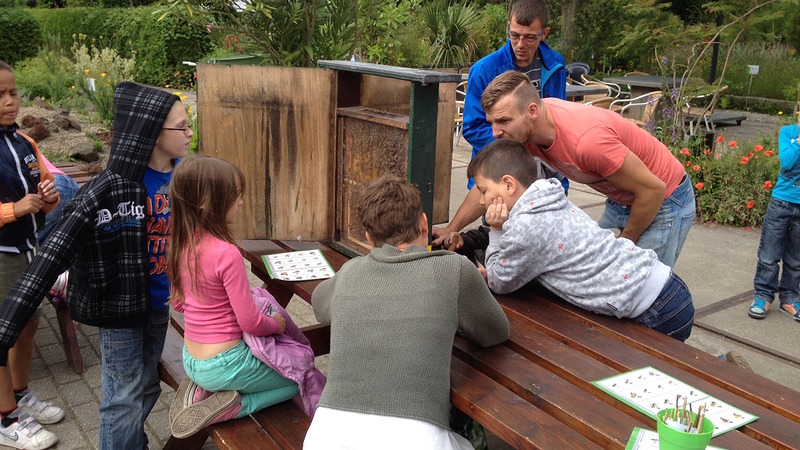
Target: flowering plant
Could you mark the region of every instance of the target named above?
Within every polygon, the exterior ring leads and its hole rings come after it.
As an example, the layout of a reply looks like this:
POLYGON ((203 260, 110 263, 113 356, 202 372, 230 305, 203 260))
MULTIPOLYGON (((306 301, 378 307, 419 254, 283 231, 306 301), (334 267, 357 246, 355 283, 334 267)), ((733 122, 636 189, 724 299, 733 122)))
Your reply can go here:
POLYGON ((705 222, 748 227, 761 225, 780 169, 780 162, 775 149, 776 143, 768 138, 762 138, 763 142, 752 146, 739 144, 736 140, 726 140, 724 136, 718 136, 712 147, 693 151, 688 147, 672 147, 673 154, 682 162, 694 184, 697 207, 697 218, 705 222))
POLYGON ((120 57, 114 49, 105 47, 97 49, 94 38, 87 47, 85 35, 73 36, 74 40, 72 48, 76 78, 76 84, 95 107, 98 115, 105 123, 112 123, 114 114, 114 89, 119 82, 132 79, 132 74, 135 64, 135 54, 129 59, 120 57))

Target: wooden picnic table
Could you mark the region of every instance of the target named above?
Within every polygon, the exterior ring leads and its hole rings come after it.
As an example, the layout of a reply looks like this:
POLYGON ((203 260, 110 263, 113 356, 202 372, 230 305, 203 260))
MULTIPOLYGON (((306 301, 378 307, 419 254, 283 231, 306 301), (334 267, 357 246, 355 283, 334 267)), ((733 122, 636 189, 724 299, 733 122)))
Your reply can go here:
MULTIPOLYGON (((593 448, 624 449, 635 426, 655 430, 655 421, 595 386, 592 382, 642 367, 651 366, 760 418, 755 421, 714 438, 710 444, 730 449, 800 448, 800 395, 767 379, 633 322, 595 314, 576 308, 536 285, 530 285, 510 295, 495 295, 508 317, 511 328, 510 338, 505 344, 483 349, 458 336, 455 341, 451 367, 451 400, 454 405, 515 448, 593 448)), ((242 240, 239 244, 243 255, 252 264, 251 269, 277 298, 294 293, 307 302, 319 281, 286 282, 269 279, 260 255, 319 248, 336 271, 350 258, 330 246, 316 241, 242 240)))

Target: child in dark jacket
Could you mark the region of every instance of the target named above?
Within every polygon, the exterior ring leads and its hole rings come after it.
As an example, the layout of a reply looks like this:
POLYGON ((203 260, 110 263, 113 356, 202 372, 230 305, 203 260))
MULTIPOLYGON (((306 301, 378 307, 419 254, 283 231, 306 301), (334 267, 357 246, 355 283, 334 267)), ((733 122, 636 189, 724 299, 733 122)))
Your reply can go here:
POLYGON ((99 449, 140 449, 148 446, 143 424, 161 392, 157 365, 162 351, 169 319, 166 256, 170 226, 170 208, 168 186, 173 169, 178 159, 188 154, 192 133, 187 114, 178 97, 160 90, 123 81, 115 90, 114 134, 107 168, 88 181, 64 208, 62 220, 55 227, 36 258, 17 280, 0 308, 0 366, 7 363, 7 353, 20 335, 22 326, 33 313, 37 304, 63 271, 71 269, 66 298, 72 318, 82 323, 99 327, 103 365, 103 399, 100 406, 99 449))
MULTIPOLYGON (((0 295, 7 295, 13 282, 28 265, 37 250, 37 235, 44 226, 46 214, 51 212, 59 204, 59 195, 52 176, 44 165, 42 156, 33 140, 18 131, 18 126, 15 122, 19 110, 20 102, 12 68, 0 60, 0 295)), ((17 448, 44 449, 56 444, 57 436, 43 428, 39 425, 59 422, 64 416, 64 410, 39 400, 28 388, 29 375, 33 352, 33 340, 41 314, 38 308, 43 296, 33 300, 31 315, 14 323, 21 331, 15 345, 8 350, 9 364, 3 364, 0 370, 0 444, 17 448)))

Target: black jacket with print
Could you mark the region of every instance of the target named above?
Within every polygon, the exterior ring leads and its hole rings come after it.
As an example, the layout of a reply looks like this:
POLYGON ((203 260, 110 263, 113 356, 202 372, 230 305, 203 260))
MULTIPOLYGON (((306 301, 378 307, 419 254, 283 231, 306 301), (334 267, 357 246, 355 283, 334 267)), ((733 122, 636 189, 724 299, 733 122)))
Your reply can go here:
POLYGON ((14 285, 0 308, 0 365, 6 365, 7 353, 47 292, 61 273, 71 268, 66 297, 72 318, 85 324, 114 328, 134 327, 143 324, 151 312, 149 264, 146 228, 146 188, 143 183, 144 173, 165 120, 178 97, 160 90, 127 82, 119 84, 115 91, 114 134, 107 168, 88 181, 64 208, 62 216, 39 253, 14 285))

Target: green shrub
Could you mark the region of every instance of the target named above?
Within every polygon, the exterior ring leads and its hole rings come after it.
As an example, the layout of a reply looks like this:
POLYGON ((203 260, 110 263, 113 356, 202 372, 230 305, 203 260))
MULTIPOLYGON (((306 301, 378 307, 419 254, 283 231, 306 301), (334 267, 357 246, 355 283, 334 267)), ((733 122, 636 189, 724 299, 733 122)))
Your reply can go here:
POLYGON ((505 4, 489 4, 479 10, 479 18, 474 28, 474 37, 476 45, 476 53, 474 57, 475 61, 491 53, 506 44, 507 13, 505 4))
POLYGON ((777 144, 773 138, 762 137, 759 144, 741 144, 736 141, 726 141, 724 136, 718 136, 714 146, 694 153, 687 148, 672 148, 673 153, 683 164, 695 184, 695 194, 697 205, 697 218, 702 221, 734 226, 761 226, 780 167, 780 163, 777 152, 777 144))
MULTIPOLYGON (((797 87, 800 80, 800 60, 796 50, 784 44, 776 44, 765 42, 747 42, 736 44, 732 50, 728 69, 725 76, 725 84, 729 85, 728 93, 735 95, 748 95, 783 100, 793 100, 797 98, 797 87), (750 83, 749 65, 759 65, 759 73, 752 76, 752 87, 750 83)), ((719 76, 727 48, 721 48, 717 76, 719 76)), ((709 72, 709 62, 704 60, 704 68, 698 71, 704 78, 709 72)))
POLYGON ((0 14, 0 55, 0 59, 11 65, 30 57, 36 55, 41 41, 40 27, 32 15, 27 11, 22 9, 8 8, 4 8, 0 14))
POLYGON ((112 48, 123 58, 130 58, 135 52, 137 64, 133 76, 139 82, 156 85, 165 85, 186 86, 190 85, 194 74, 193 68, 182 65, 182 61, 196 61, 212 49, 212 42, 207 31, 198 27, 194 27, 172 16, 158 22, 159 15, 154 13, 157 7, 112 8, 82 7, 47 10, 35 10, 34 15, 45 33, 58 35, 65 43, 71 43, 74 36, 85 35, 90 42, 93 38, 97 46, 112 48))
POLYGON ((114 35, 116 29, 110 28, 109 18, 116 14, 115 10, 87 7, 70 7, 57 9, 35 9, 30 11, 41 27, 43 36, 57 36, 65 47, 64 50, 69 50, 75 36, 84 35, 91 39, 101 40, 103 36, 108 37, 114 35))
POLYGON ((109 48, 98 48, 91 42, 88 47, 85 42, 85 37, 81 36, 75 43, 72 48, 75 65, 74 76, 82 90, 95 107, 100 119, 107 123, 112 123, 114 115, 114 90, 117 84, 122 81, 132 80, 132 73, 135 66, 135 57, 123 58, 118 55, 116 50, 109 48))
POLYGON ((58 39, 50 38, 47 45, 39 50, 37 56, 28 59, 20 63, 15 70, 15 76, 18 86, 22 87, 29 98, 40 97, 57 104, 75 96, 75 82, 72 73, 72 64, 70 59, 62 50, 58 39))

